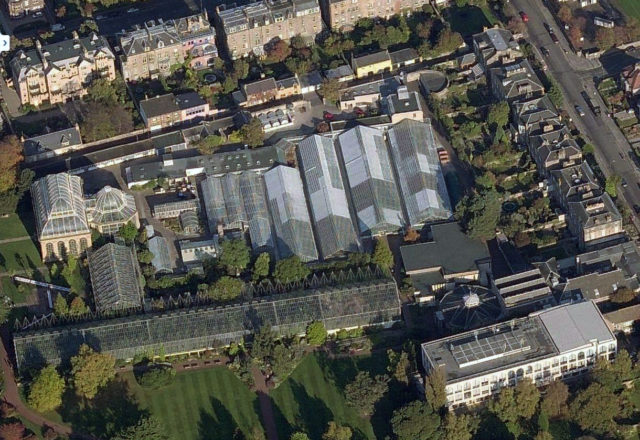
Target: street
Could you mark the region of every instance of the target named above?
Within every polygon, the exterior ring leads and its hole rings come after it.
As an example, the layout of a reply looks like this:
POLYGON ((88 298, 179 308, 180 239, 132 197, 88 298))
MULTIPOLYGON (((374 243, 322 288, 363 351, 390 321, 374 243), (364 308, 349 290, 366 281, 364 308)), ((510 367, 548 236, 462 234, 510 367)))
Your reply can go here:
POLYGON ((621 188, 622 195, 630 206, 640 204, 640 175, 630 145, 613 120, 604 113, 599 118, 591 111, 581 94, 584 89, 602 109, 607 109, 597 92, 592 77, 602 73, 602 68, 592 68, 568 49, 568 44, 549 12, 542 4, 540 0, 512 0, 512 4, 517 10, 526 12, 530 18, 527 24, 528 40, 539 50, 541 46, 547 48, 551 54, 544 58, 550 73, 560 85, 564 96, 566 109, 584 136, 595 146, 596 158, 605 175, 618 175, 630 184, 625 188, 621 188), (543 23, 551 25, 561 44, 554 44, 543 23), (584 116, 579 116, 574 108, 576 104, 587 110, 584 116))

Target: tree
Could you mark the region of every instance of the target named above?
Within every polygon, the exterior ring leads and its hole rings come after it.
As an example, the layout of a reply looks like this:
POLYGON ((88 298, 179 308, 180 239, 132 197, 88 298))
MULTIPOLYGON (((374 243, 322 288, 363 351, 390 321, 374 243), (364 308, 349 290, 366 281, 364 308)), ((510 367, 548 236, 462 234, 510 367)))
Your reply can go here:
POLYGON ((441 440, 471 440, 477 430, 479 423, 478 418, 470 414, 463 414, 457 415, 452 411, 448 411, 444 419, 444 434, 441 440))
POLYGON ((170 440, 164 428, 158 419, 152 416, 142 418, 134 425, 124 429, 113 437, 112 440, 170 440))
POLYGON ((291 48, 286 41, 282 40, 278 40, 272 44, 268 45, 266 49, 266 54, 268 61, 273 62, 281 62, 291 55, 291 48))
POLYGON ((627 287, 621 287, 611 294, 610 297, 611 302, 618 304, 623 304, 631 302, 635 300, 636 296, 635 292, 627 287))
POLYGON ((548 431, 549 429, 549 420, 546 411, 542 410, 541 410, 539 414, 537 422, 539 431, 548 431))
POLYGON ((170 385, 175 380, 176 370, 171 366, 160 364, 148 366, 142 373, 136 375, 136 380, 143 388, 154 389, 158 389, 170 385))
POLYGON ((335 105, 340 99, 341 93, 341 84, 337 79, 333 78, 331 79, 325 79, 322 84, 318 92, 318 93, 322 98, 330 103, 335 105))
POLYGON ((226 269, 227 273, 237 276, 245 269, 246 269, 250 262, 250 250, 246 243, 243 239, 233 239, 229 240, 223 240, 220 244, 220 249, 219 264, 226 269))
POLYGON ((223 143, 223 137, 216 135, 211 135, 206 137, 199 140, 195 145, 199 152, 204 155, 209 155, 215 153, 223 143))
POLYGON ((582 151, 584 155, 593 155, 595 152, 595 146, 594 148, 593 144, 587 143, 583 145, 582 150, 582 151))
POLYGON ((89 312, 89 310, 84 301, 80 296, 75 296, 71 302, 69 308, 69 316, 81 316, 89 312))
POLYGON ((571 22, 573 18, 573 14, 571 10, 572 9, 565 5, 563 5, 558 9, 557 16, 563 23, 569 23, 571 22))
POLYGON ((130 221, 123 225, 122 225, 118 231, 118 235, 125 240, 126 243, 129 244, 133 243, 138 234, 138 231, 135 225, 130 221))
POLYGON ((416 242, 420 237, 420 233, 415 229, 411 227, 409 227, 406 232, 404 238, 404 242, 411 243, 416 242))
POLYGON ((507 424, 511 423, 513 424, 517 422, 519 417, 518 408, 515 399, 515 393, 513 387, 503 387, 495 400, 491 400, 489 404, 489 410, 495 414, 500 420, 507 424))
POLYGON ((251 346, 251 356, 261 362, 266 363, 272 355, 276 345, 277 345, 277 336, 270 326, 263 326, 254 335, 253 342, 251 346))
POLYGON ((20 422, 15 422, 11 423, 0 425, 0 438, 3 440, 22 440, 26 429, 24 425, 20 422))
POLYGON ((523 379, 518 382, 516 386, 514 395, 517 412, 522 419, 529 420, 535 414, 540 398, 540 394, 536 386, 531 380, 523 379))
POLYGON ((406 386, 409 384, 411 369, 411 364, 408 355, 405 351, 397 352, 388 348, 387 353, 388 360, 387 371, 390 376, 398 382, 406 386))
POLYGON ((534 440, 554 440, 554 437, 547 431, 539 431, 535 437, 534 436, 534 440))
POLYGON ((67 255, 67 260, 61 272, 61 274, 64 279, 69 286, 72 292, 76 294, 80 294, 85 291, 86 284, 78 266, 78 262, 77 258, 73 254, 67 255))
POLYGON ((226 302, 234 300, 241 296, 244 290, 244 282, 240 279, 228 276, 223 276, 211 285, 207 291, 207 296, 216 301, 221 302, 226 302))
POLYGON ((328 423, 327 431, 322 435, 322 440, 351 440, 352 436, 352 431, 349 427, 345 426, 341 426, 332 421, 328 423))
POLYGON ((140 263, 145 264, 151 264, 152 261, 154 257, 154 255, 150 250, 146 249, 142 249, 137 252, 137 258, 140 263))
POLYGON ((371 259, 372 263, 373 263, 384 269, 389 269, 393 267, 394 263, 394 258, 392 253, 386 240, 379 237, 376 241, 375 248, 371 259))
POLYGON ((614 30, 610 28, 598 27, 595 33, 595 41, 600 49, 606 50, 614 46, 615 42, 615 34, 614 30))
POLYGON ((372 377, 370 373, 365 371, 360 371, 352 382, 346 385, 345 390, 345 396, 347 404, 354 408, 358 408, 363 415, 371 415, 376 404, 388 390, 388 385, 389 377, 381 375, 372 377))
POLYGON ((595 366, 591 371, 591 377, 592 381, 598 383, 613 392, 617 392, 624 387, 623 382, 631 377, 632 367, 632 362, 627 350, 621 349, 618 354, 615 361, 611 363, 605 358, 601 357, 597 357, 595 366))
POLYGON ((295 432, 290 438, 290 440, 310 440, 307 434, 302 432, 295 432))
POLYGON ((65 5, 61 5, 61 6, 55 9, 55 11, 56 17, 61 18, 63 18, 66 14, 67 10, 65 5))
POLYGON ((490 191, 478 192, 470 196, 465 196, 458 204, 456 208, 456 217, 465 228, 469 236, 474 238, 486 240, 495 237, 495 232, 499 221, 501 209, 501 204, 500 195, 494 190, 488 190, 490 191))
POLYGON ((583 33, 581 28, 576 24, 578 23, 573 23, 570 27, 568 33, 568 35, 569 39, 574 47, 578 48, 582 46, 583 37, 583 33))
POLYGON ((247 78, 249 73, 250 68, 249 63, 245 59, 239 58, 233 62, 233 76, 238 80, 243 80, 247 78))
POLYGON ((566 415, 568 411, 567 402, 569 395, 568 387, 560 379, 553 382, 546 388, 545 393, 540 406, 542 411, 546 413, 549 417, 554 418, 562 417, 566 415))
POLYGON ((100 353, 96 352, 84 343, 80 348, 78 355, 71 358, 71 372, 75 389, 79 395, 88 399, 92 399, 102 387, 104 387, 115 375, 115 358, 111 355, 107 353, 100 353))
POLYGON ((46 412, 54 410, 62 404, 62 398, 65 388, 65 380, 59 375, 54 366, 50 365, 43 368, 34 379, 30 387, 27 399, 29 406, 33 407, 36 411, 42 412, 46 412))
POLYGON ((391 420, 391 424, 393 432, 398 440, 414 440, 418 439, 423 440, 437 439, 440 426, 440 418, 438 414, 434 413, 429 405, 422 401, 416 400, 394 411, 391 420))
POLYGON ((302 262, 298 256, 295 255, 288 258, 280 260, 276 263, 273 275, 276 281, 285 284, 301 281, 305 279, 310 273, 309 268, 302 262))
POLYGON ((327 336, 327 331, 324 325, 321 321, 313 321, 307 326, 306 333, 306 338, 308 343, 312 345, 318 346, 322 345, 326 342, 327 336))
POLYGON ((592 383, 589 387, 584 390, 580 391, 570 405, 570 410, 574 421, 584 430, 593 432, 597 434, 602 435, 613 432, 616 425, 614 418, 620 413, 620 404, 619 397, 609 389, 598 383, 592 383))
POLYGON ((511 17, 507 23, 506 28, 511 32, 514 34, 523 34, 526 29, 526 28, 525 24, 521 20, 516 17, 511 17))
POLYGON ((446 388, 446 373, 444 367, 438 367, 428 372, 425 383, 425 396, 427 401, 431 406, 435 412, 440 412, 442 408, 444 408, 447 403, 446 388))
POLYGON ((510 111, 508 103, 506 101, 502 101, 491 105, 487 114, 487 123, 491 126, 502 127, 506 126, 509 121, 509 113, 510 111))
POLYGON ((117 90, 109 79, 103 78, 100 78, 93 80, 88 89, 88 96, 91 101, 98 102, 104 104, 116 104, 119 99, 117 90))
POLYGON ((247 124, 243 125, 240 129, 240 135, 243 142, 253 148, 258 147, 263 145, 264 141, 264 128, 259 118, 253 117, 247 124))
POLYGON ((86 106, 82 113, 80 124, 80 130, 84 141, 89 142, 103 139, 130 132, 134 129, 132 114, 120 105, 107 105, 91 101, 86 106))
POLYGON ((17 183, 19 166, 23 159, 23 150, 17 137, 13 135, 9 135, 0 140, 0 193, 9 191, 13 189, 17 183))
POLYGON ((256 259, 253 266, 252 275, 252 281, 259 281, 263 279, 268 277, 270 272, 270 255, 266 252, 262 252, 256 259))
POLYGON ((547 94, 552 102, 556 107, 562 107, 563 103, 563 96, 561 91, 556 81, 552 77, 548 77, 550 84, 550 88, 547 90, 547 94))
POLYGON ((54 305, 54 312, 57 317, 63 317, 67 316, 69 312, 69 308, 68 304, 66 300, 62 295, 63 294, 58 293, 55 300, 54 305))

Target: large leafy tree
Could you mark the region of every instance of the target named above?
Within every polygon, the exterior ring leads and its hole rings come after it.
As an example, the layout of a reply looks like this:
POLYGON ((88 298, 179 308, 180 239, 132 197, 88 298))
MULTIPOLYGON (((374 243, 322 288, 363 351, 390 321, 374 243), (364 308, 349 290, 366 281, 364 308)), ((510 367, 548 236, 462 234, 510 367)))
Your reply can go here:
POLYGON ((340 94, 341 86, 339 80, 335 79, 325 79, 322 84, 318 92, 321 97, 330 103, 335 104, 340 100, 340 94))
POLYGON ((276 263, 275 269, 273 274, 275 279, 279 282, 285 284, 304 280, 310 273, 309 268, 301 261, 299 257, 294 255, 288 258, 280 260, 276 263))
POLYGON ((515 402, 517 411, 520 417, 526 420, 530 420, 535 413, 540 399, 540 394, 536 386, 531 380, 526 379, 518 382, 515 388, 515 402))
POLYGON ((377 239, 376 242, 374 251, 371 260, 373 263, 385 269, 389 269, 393 267, 394 261, 393 255, 386 240, 384 239, 377 239))
POLYGON ((23 159, 23 150, 16 136, 11 135, 9 136, 5 136, 0 142, 0 193, 9 191, 13 189, 17 183, 18 179, 18 172, 19 166, 23 159))
POLYGON ((327 431, 322 435, 322 440, 351 440, 352 436, 352 431, 349 427, 345 426, 341 426, 331 420, 328 425, 327 431))
POLYGON ((208 296, 216 301, 222 302, 231 301, 242 295, 244 288, 244 282, 240 279, 227 276, 223 276, 210 286, 207 292, 208 296))
POLYGON ((264 128, 259 118, 253 117, 251 120, 240 128, 240 135, 243 142, 252 148, 258 147, 263 145, 264 141, 264 128))
POLYGON ((29 389, 27 400, 29 405, 40 412, 44 412, 51 411, 59 407, 62 403, 62 394, 64 393, 65 385, 64 379, 59 375, 54 366, 50 365, 43 368, 34 379, 29 389))
POLYGON ((479 424, 479 420, 476 416, 469 414, 464 414, 456 415, 454 411, 449 411, 444 418, 443 425, 443 435, 442 440, 471 440, 477 430, 479 424))
POLYGON ((226 269, 229 274, 238 276, 250 263, 250 251, 245 241, 241 239, 234 239, 230 240, 225 240, 220 243, 221 252, 220 250, 219 264, 226 269))
POLYGON ((506 126, 509 120, 509 104, 505 101, 497 103, 490 106, 487 116, 487 120, 486 122, 490 125, 494 125, 500 127, 506 126))
POLYGON ((112 440, 169 440, 169 437, 166 433, 165 429, 157 418, 150 416, 141 418, 136 424, 123 430, 112 438, 112 440))
POLYGON ((599 383, 592 383, 589 387, 579 393, 571 403, 570 409, 573 420, 584 430, 592 432, 601 435, 613 433, 616 427, 614 419, 620 412, 620 401, 618 396, 609 389, 599 383))
POLYGON ((131 222, 127 222, 127 223, 121 226, 118 231, 118 235, 124 239, 128 244, 132 244, 138 235, 138 231, 135 225, 131 222))
POLYGON ((559 379, 550 384, 546 389, 540 406, 542 411, 544 411, 549 417, 554 418, 562 417, 566 415, 568 411, 567 401, 569 396, 569 391, 567 385, 559 379))
POLYGON ((499 221, 501 209, 501 203, 500 196, 494 189, 488 191, 475 193, 471 196, 465 196, 458 204, 456 208, 456 217, 462 224, 471 237, 479 239, 489 239, 495 237, 495 232, 499 221))
POLYGON ((387 353, 388 360, 387 371, 390 376, 398 382, 406 386, 409 382, 411 370, 411 362, 406 351, 397 352, 388 348, 387 353))
POLYGON ((22 440, 26 429, 24 425, 20 422, 13 422, 0 425, 0 438, 4 440, 22 440))
POLYGON ((368 415, 373 414, 374 406, 388 390, 389 377, 383 375, 379 375, 374 377, 369 373, 365 371, 359 371, 354 380, 345 386, 345 395, 347 404, 353 408, 357 408, 361 411, 363 415, 368 415))
POLYGON ((439 412, 444 408, 447 403, 446 388, 446 373, 444 367, 438 367, 430 371, 426 378, 425 387, 425 396, 427 401, 431 406, 434 411, 439 412))
POLYGON ((115 358, 111 355, 107 353, 100 353, 96 352, 84 343, 80 348, 78 355, 71 358, 71 372, 75 389, 80 396, 91 399, 96 395, 98 391, 108 383, 115 375, 115 358))
POLYGON ((271 259, 269 253, 263 251, 256 259, 253 266, 252 275, 252 281, 259 281, 263 279, 268 277, 270 272, 270 261, 271 259))
POLYGON ((313 321, 307 326, 306 333, 306 338, 309 344, 317 346, 324 344, 327 338, 327 331, 324 325, 321 321, 313 321))
POLYGON ((391 424, 393 432, 398 440, 417 440, 415 439, 426 440, 437 439, 440 435, 440 426, 441 420, 439 415, 433 412, 430 406, 425 402, 417 400, 410 403, 400 408, 393 413, 391 420, 391 424))

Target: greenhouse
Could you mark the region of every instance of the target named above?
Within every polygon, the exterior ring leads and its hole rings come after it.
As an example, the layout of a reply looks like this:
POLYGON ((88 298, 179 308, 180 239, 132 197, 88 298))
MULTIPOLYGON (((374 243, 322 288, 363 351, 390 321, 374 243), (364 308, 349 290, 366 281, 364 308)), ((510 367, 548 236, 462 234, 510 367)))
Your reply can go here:
POLYGON ((123 192, 110 186, 105 186, 94 197, 87 200, 86 204, 88 221, 90 225, 102 233, 111 235, 116 233, 120 227, 130 222, 139 228, 139 220, 134 196, 123 192))
POLYGON ((398 231, 405 224, 400 198, 393 173, 392 167, 383 132, 374 128, 363 126, 358 126, 339 135, 338 139, 349 185, 352 202, 356 215, 360 234, 364 235, 386 233, 398 231))
POLYGON ((308 323, 314 320, 321 320, 329 331, 358 326, 390 324, 400 319, 400 304, 396 285, 393 280, 385 278, 376 278, 367 280, 353 281, 344 285, 330 285, 264 297, 247 302, 220 307, 200 306, 80 323, 72 323, 50 328, 18 331, 13 337, 18 367, 22 368, 39 365, 45 362, 56 364, 67 361, 76 354, 81 344, 87 344, 97 350, 110 353, 118 359, 130 359, 139 353, 153 351, 171 354, 200 351, 242 340, 244 336, 268 324, 280 334, 303 333, 308 323))
POLYGON ((100 311, 123 308, 137 308, 141 306, 142 294, 138 264, 133 252, 129 247, 113 243, 108 243, 95 251, 89 252, 88 259, 91 282, 96 309, 100 311))
POLYGON ((318 259, 314 237, 301 178, 297 169, 281 165, 265 173, 264 178, 270 212, 272 217, 276 238, 277 253, 279 258, 286 258, 292 255, 296 255, 304 262, 313 261, 318 259))
POLYGON ((319 250, 323 258, 330 258, 345 252, 358 252, 360 246, 351 216, 341 173, 334 144, 330 138, 314 135, 303 140, 298 146, 301 170, 307 189, 309 202, 319 250))
POLYGON ((437 149, 431 124, 408 119, 405 119, 389 129, 388 134, 391 153, 398 177, 399 185, 410 225, 418 227, 430 222, 448 219, 452 217, 452 211, 448 194, 438 155, 437 149))

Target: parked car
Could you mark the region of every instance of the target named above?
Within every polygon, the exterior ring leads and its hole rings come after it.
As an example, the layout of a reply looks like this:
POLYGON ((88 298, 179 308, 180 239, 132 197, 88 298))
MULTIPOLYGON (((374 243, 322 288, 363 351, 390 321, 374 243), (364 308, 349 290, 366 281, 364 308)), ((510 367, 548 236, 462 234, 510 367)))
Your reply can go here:
POLYGON ((546 57, 549 57, 550 55, 550 54, 549 50, 545 47, 541 47, 540 49, 542 54, 546 57))
POLYGON ((524 11, 520 11, 519 13, 523 22, 525 22, 525 23, 529 21, 529 17, 528 16, 524 11))
POLYGON ((333 114, 327 111, 325 111, 323 115, 325 120, 328 121, 333 121, 335 117, 333 114))
POLYGON ((559 44, 559 40, 556 34, 552 32, 550 34, 551 39, 555 44, 559 44))
POLYGON ((634 203, 633 208, 636 214, 640 214, 640 205, 636 204, 635 205, 634 203))
POLYGON ((622 178, 621 181, 621 185, 624 189, 625 188, 628 186, 628 183, 625 178, 622 178))
POLYGON ((127 13, 131 13, 138 12, 139 10, 139 8, 136 8, 132 7, 127 10, 127 13))
POLYGON ((585 115, 585 113, 582 107, 578 105, 575 105, 574 107, 577 113, 582 117, 586 116, 585 115))
POLYGON ((38 18, 43 16, 43 12, 42 11, 38 11, 36 12, 32 15, 34 18, 38 18))

